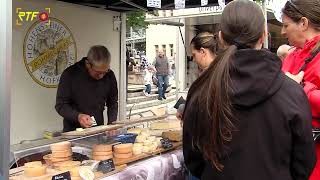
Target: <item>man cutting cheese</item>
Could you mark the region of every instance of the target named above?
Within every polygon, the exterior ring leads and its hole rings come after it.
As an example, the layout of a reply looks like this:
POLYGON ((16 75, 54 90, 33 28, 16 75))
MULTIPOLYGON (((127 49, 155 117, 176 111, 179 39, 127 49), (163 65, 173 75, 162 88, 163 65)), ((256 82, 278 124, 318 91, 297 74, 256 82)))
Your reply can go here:
POLYGON ((118 95, 117 82, 114 74, 110 67, 111 56, 107 48, 103 46, 98 45, 92 47, 89 51, 87 57, 81 58, 83 59, 69 67, 62 73, 57 92, 55 110, 64 118, 63 123, 63 131, 65 132, 74 130, 77 128, 87 128, 92 126, 92 115, 96 121, 97 125, 103 125, 104 123, 103 111, 107 106, 108 124, 110 124, 117 119, 118 107, 118 95))

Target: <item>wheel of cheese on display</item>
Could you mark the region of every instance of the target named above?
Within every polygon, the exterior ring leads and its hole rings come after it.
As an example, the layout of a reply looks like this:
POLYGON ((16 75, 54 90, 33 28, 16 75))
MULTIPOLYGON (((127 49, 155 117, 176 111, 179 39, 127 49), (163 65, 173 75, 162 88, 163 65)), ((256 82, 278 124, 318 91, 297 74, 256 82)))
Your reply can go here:
POLYGON ((98 144, 93 146, 93 151, 96 152, 108 152, 112 151, 112 145, 102 144, 98 144))
POLYGON ((120 159, 124 159, 132 157, 133 155, 132 151, 128 153, 121 153, 117 154, 119 153, 114 153, 114 157, 120 159))
POLYGON ((24 175, 28 177, 37 177, 41 176, 46 175, 47 166, 44 165, 40 162, 42 161, 36 161, 32 162, 26 163, 24 165, 24 175))
POLYGON ((71 157, 72 155, 72 150, 70 149, 71 150, 56 151, 52 151, 51 158, 64 158, 71 157))
POLYGON ((113 154, 113 152, 111 151, 105 151, 107 152, 99 151, 93 151, 93 156, 109 156, 113 154))
POLYGON ((95 155, 91 158, 94 160, 98 161, 102 161, 106 160, 111 159, 113 158, 113 154, 110 155, 102 156, 95 155))
POLYGON ((114 148, 114 152, 118 154, 125 154, 130 153, 132 152, 133 144, 131 143, 126 143, 128 144, 123 144, 115 145, 114 148))
POLYGON ((63 151, 70 150, 71 148, 71 142, 65 141, 63 142, 52 144, 50 146, 51 151, 63 151))

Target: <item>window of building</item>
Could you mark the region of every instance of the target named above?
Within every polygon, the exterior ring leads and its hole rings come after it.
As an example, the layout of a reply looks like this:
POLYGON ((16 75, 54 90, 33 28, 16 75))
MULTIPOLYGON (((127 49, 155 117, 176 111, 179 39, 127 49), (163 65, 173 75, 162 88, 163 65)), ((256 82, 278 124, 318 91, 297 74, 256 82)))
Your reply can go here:
POLYGON ((165 56, 166 56, 166 45, 162 45, 162 49, 165 56))
POLYGON ((155 51, 156 57, 158 54, 159 50, 159 46, 157 45, 155 45, 155 51))
POLYGON ((174 52, 173 48, 173 44, 169 44, 170 50, 170 56, 173 57, 174 52))

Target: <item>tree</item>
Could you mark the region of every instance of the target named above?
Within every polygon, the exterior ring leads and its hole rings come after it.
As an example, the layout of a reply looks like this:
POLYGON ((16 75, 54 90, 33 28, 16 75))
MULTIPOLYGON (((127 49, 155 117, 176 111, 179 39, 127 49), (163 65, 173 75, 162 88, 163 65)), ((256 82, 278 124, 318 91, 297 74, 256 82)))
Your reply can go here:
POLYGON ((146 17, 146 13, 143 11, 135 11, 133 12, 129 12, 127 15, 127 25, 128 27, 132 27, 134 29, 146 29, 148 27, 149 23, 147 22, 145 22, 146 17))

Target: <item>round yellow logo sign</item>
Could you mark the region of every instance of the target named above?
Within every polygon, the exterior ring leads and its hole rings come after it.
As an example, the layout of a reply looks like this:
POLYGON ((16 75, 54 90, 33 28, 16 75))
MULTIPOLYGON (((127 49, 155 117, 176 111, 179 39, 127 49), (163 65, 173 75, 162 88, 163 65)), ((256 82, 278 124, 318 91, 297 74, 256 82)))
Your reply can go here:
POLYGON ((24 62, 28 72, 33 79, 35 81, 39 84, 44 87, 51 88, 55 88, 59 83, 60 77, 63 71, 68 67, 74 64, 77 58, 76 45, 74 38, 70 30, 64 23, 59 20, 55 18, 50 17, 49 22, 39 21, 35 22, 30 28, 27 33, 25 38, 23 48, 23 52, 24 62))

